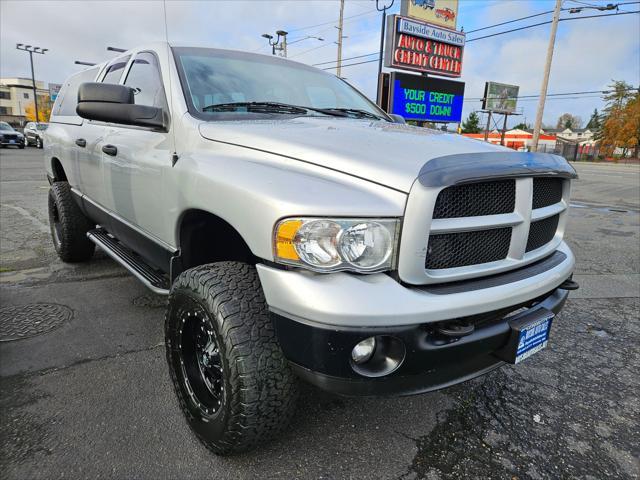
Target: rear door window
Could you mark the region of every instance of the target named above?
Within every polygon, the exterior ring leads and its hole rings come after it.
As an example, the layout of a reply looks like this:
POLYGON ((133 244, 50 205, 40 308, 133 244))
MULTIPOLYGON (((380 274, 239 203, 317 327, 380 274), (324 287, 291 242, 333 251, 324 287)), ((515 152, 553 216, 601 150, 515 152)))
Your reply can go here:
POLYGON ((82 83, 95 81, 99 68, 92 68, 70 77, 62 87, 56 99, 52 112, 53 115, 60 116, 77 116, 76 112, 77 100, 77 94, 79 86, 82 83))

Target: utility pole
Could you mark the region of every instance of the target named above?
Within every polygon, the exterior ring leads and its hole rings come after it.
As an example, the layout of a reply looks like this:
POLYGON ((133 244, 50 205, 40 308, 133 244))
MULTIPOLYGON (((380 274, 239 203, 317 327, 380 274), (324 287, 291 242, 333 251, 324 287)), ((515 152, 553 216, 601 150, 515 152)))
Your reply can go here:
POLYGON ((534 128, 531 148, 533 152, 537 151, 542 121, 548 86, 550 72, 554 50, 555 40, 560 13, 561 12, 562 0, 556 0, 556 2, 552 22, 545 67, 541 88, 539 102, 537 109, 536 118, 534 128))
POLYGON ((282 38, 279 49, 283 52, 283 55, 286 59, 287 55, 287 38, 288 32, 287 32, 283 30, 279 30, 275 33, 278 35, 278 39, 282 38))
POLYGON ((338 30, 338 39, 337 46, 338 44, 337 55, 337 63, 336 76, 341 77, 342 48, 343 36, 343 24, 344 4, 344 0, 340 0, 340 10, 338 30))
POLYGON ((30 56, 30 62, 32 81, 32 85, 34 96, 35 117, 35 121, 39 123, 39 114, 37 100, 37 90, 34 72, 33 57, 33 53, 41 54, 45 54, 48 50, 47 48, 35 47, 29 45, 25 45, 21 43, 16 44, 16 49, 29 52, 30 56))
POLYGON ((392 7, 395 0, 392 0, 390 4, 388 5, 385 4, 381 9, 379 5, 379 0, 376 0, 376 10, 382 12, 382 19, 380 41, 380 50, 378 66, 378 87, 376 103, 380 106, 381 98, 380 99, 381 93, 382 71, 382 67, 384 47, 386 20, 386 11, 392 7))

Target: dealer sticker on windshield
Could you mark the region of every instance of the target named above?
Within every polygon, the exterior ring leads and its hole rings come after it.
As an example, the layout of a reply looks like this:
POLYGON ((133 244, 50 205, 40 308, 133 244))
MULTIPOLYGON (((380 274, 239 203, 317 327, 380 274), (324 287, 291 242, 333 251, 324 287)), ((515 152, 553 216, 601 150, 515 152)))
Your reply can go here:
POLYGON ((515 359, 516 364, 545 348, 548 342, 551 324, 554 316, 552 312, 547 316, 523 327, 519 332, 519 336, 515 359))

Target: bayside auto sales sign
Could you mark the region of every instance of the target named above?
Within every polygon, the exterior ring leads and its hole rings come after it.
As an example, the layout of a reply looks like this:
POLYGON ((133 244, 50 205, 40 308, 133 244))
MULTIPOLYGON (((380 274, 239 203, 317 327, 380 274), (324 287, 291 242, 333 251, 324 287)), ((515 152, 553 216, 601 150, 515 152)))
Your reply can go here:
POLYGON ((389 16, 386 42, 385 61, 385 67, 416 71, 451 77, 461 77, 463 52, 466 38, 464 33, 436 26, 397 15, 389 16))

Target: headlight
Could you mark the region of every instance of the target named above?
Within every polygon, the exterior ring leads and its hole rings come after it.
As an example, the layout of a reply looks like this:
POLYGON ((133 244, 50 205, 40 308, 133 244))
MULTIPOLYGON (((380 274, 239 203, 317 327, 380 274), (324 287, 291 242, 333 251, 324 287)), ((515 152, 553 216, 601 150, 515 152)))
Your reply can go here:
POLYGON ((362 272, 378 272, 392 269, 399 222, 395 219, 292 218, 280 221, 275 227, 274 236, 274 254, 276 262, 306 267, 315 271, 327 272, 343 270, 362 272))

